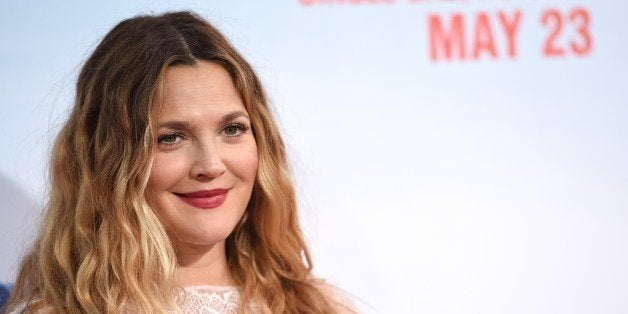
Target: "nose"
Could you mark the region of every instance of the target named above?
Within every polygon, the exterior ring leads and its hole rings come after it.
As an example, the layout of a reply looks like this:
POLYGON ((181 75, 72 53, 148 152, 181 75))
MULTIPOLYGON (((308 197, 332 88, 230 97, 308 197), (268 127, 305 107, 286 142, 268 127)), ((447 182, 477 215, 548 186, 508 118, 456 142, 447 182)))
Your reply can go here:
POLYGON ((202 180, 211 180, 220 176, 226 171, 226 167, 217 148, 213 145, 204 145, 197 148, 196 157, 191 168, 190 174, 193 179, 202 180))

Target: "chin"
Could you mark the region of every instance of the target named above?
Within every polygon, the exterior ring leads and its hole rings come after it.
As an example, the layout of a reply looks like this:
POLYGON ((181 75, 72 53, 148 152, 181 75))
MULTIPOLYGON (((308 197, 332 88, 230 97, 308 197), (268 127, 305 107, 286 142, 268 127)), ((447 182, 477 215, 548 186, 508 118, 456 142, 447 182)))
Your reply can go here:
POLYGON ((223 243, 232 232, 235 226, 217 226, 213 228, 207 228, 204 230, 196 230, 198 231, 193 233, 187 232, 180 232, 174 235, 175 245, 193 246, 197 246, 210 247, 220 243, 223 243))

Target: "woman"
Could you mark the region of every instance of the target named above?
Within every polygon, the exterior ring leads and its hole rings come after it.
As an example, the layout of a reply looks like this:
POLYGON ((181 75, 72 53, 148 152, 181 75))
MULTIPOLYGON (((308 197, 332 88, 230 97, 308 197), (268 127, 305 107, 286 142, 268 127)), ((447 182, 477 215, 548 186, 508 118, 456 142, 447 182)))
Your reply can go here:
POLYGON ((311 259, 298 224, 294 190, 288 174, 284 145, 269 110, 263 88, 250 66, 214 27, 190 12, 177 12, 156 16, 140 16, 123 21, 108 33, 85 64, 78 78, 75 104, 69 119, 56 140, 52 153, 50 199, 42 228, 31 251, 23 260, 9 305, 10 310, 69 312, 185 312, 326 313, 350 311, 350 307, 334 290, 312 276, 311 259))

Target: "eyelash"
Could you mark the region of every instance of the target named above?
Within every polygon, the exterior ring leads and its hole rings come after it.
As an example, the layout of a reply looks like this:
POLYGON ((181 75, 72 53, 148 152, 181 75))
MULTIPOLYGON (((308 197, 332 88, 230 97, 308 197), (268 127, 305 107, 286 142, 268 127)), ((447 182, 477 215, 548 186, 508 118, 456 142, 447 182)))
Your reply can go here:
POLYGON ((228 137, 236 137, 241 135, 250 129, 249 128, 249 127, 241 123, 230 123, 223 127, 222 132, 226 132, 227 129, 235 127, 239 133, 234 135, 232 135, 224 134, 228 137))
MULTIPOLYGON (((230 138, 234 138, 240 136, 251 128, 241 123, 229 123, 222 128, 221 132, 224 133, 226 137, 230 138), (230 135, 225 133, 227 129, 236 127, 237 134, 230 135)), ((184 139, 187 137, 183 133, 179 132, 171 132, 166 134, 165 134, 158 137, 158 144, 164 144, 162 145, 172 146, 177 144, 181 141, 176 139, 184 139), (176 142, 164 142, 169 138, 173 138, 174 137, 176 142)))
POLYGON ((169 146, 175 145, 179 143, 180 141, 181 140, 174 142, 166 142, 164 141, 168 138, 172 138, 183 139, 185 138, 185 135, 179 132, 171 132, 166 134, 165 134, 158 137, 158 144, 161 144, 169 146))

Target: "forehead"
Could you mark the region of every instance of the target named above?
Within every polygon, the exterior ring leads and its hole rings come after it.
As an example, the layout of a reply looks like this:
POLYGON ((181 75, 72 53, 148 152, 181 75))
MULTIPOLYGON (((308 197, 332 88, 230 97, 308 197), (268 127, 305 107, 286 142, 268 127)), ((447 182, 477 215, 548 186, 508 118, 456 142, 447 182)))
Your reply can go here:
POLYGON ((175 115, 180 116, 192 116, 203 113, 207 114, 211 111, 217 113, 236 110, 245 110, 243 103, 239 95, 229 74, 224 67, 217 63, 206 61, 197 61, 197 64, 193 66, 183 65, 172 66, 166 70, 164 81, 162 97, 162 103, 159 118, 161 120, 167 116, 175 115))

